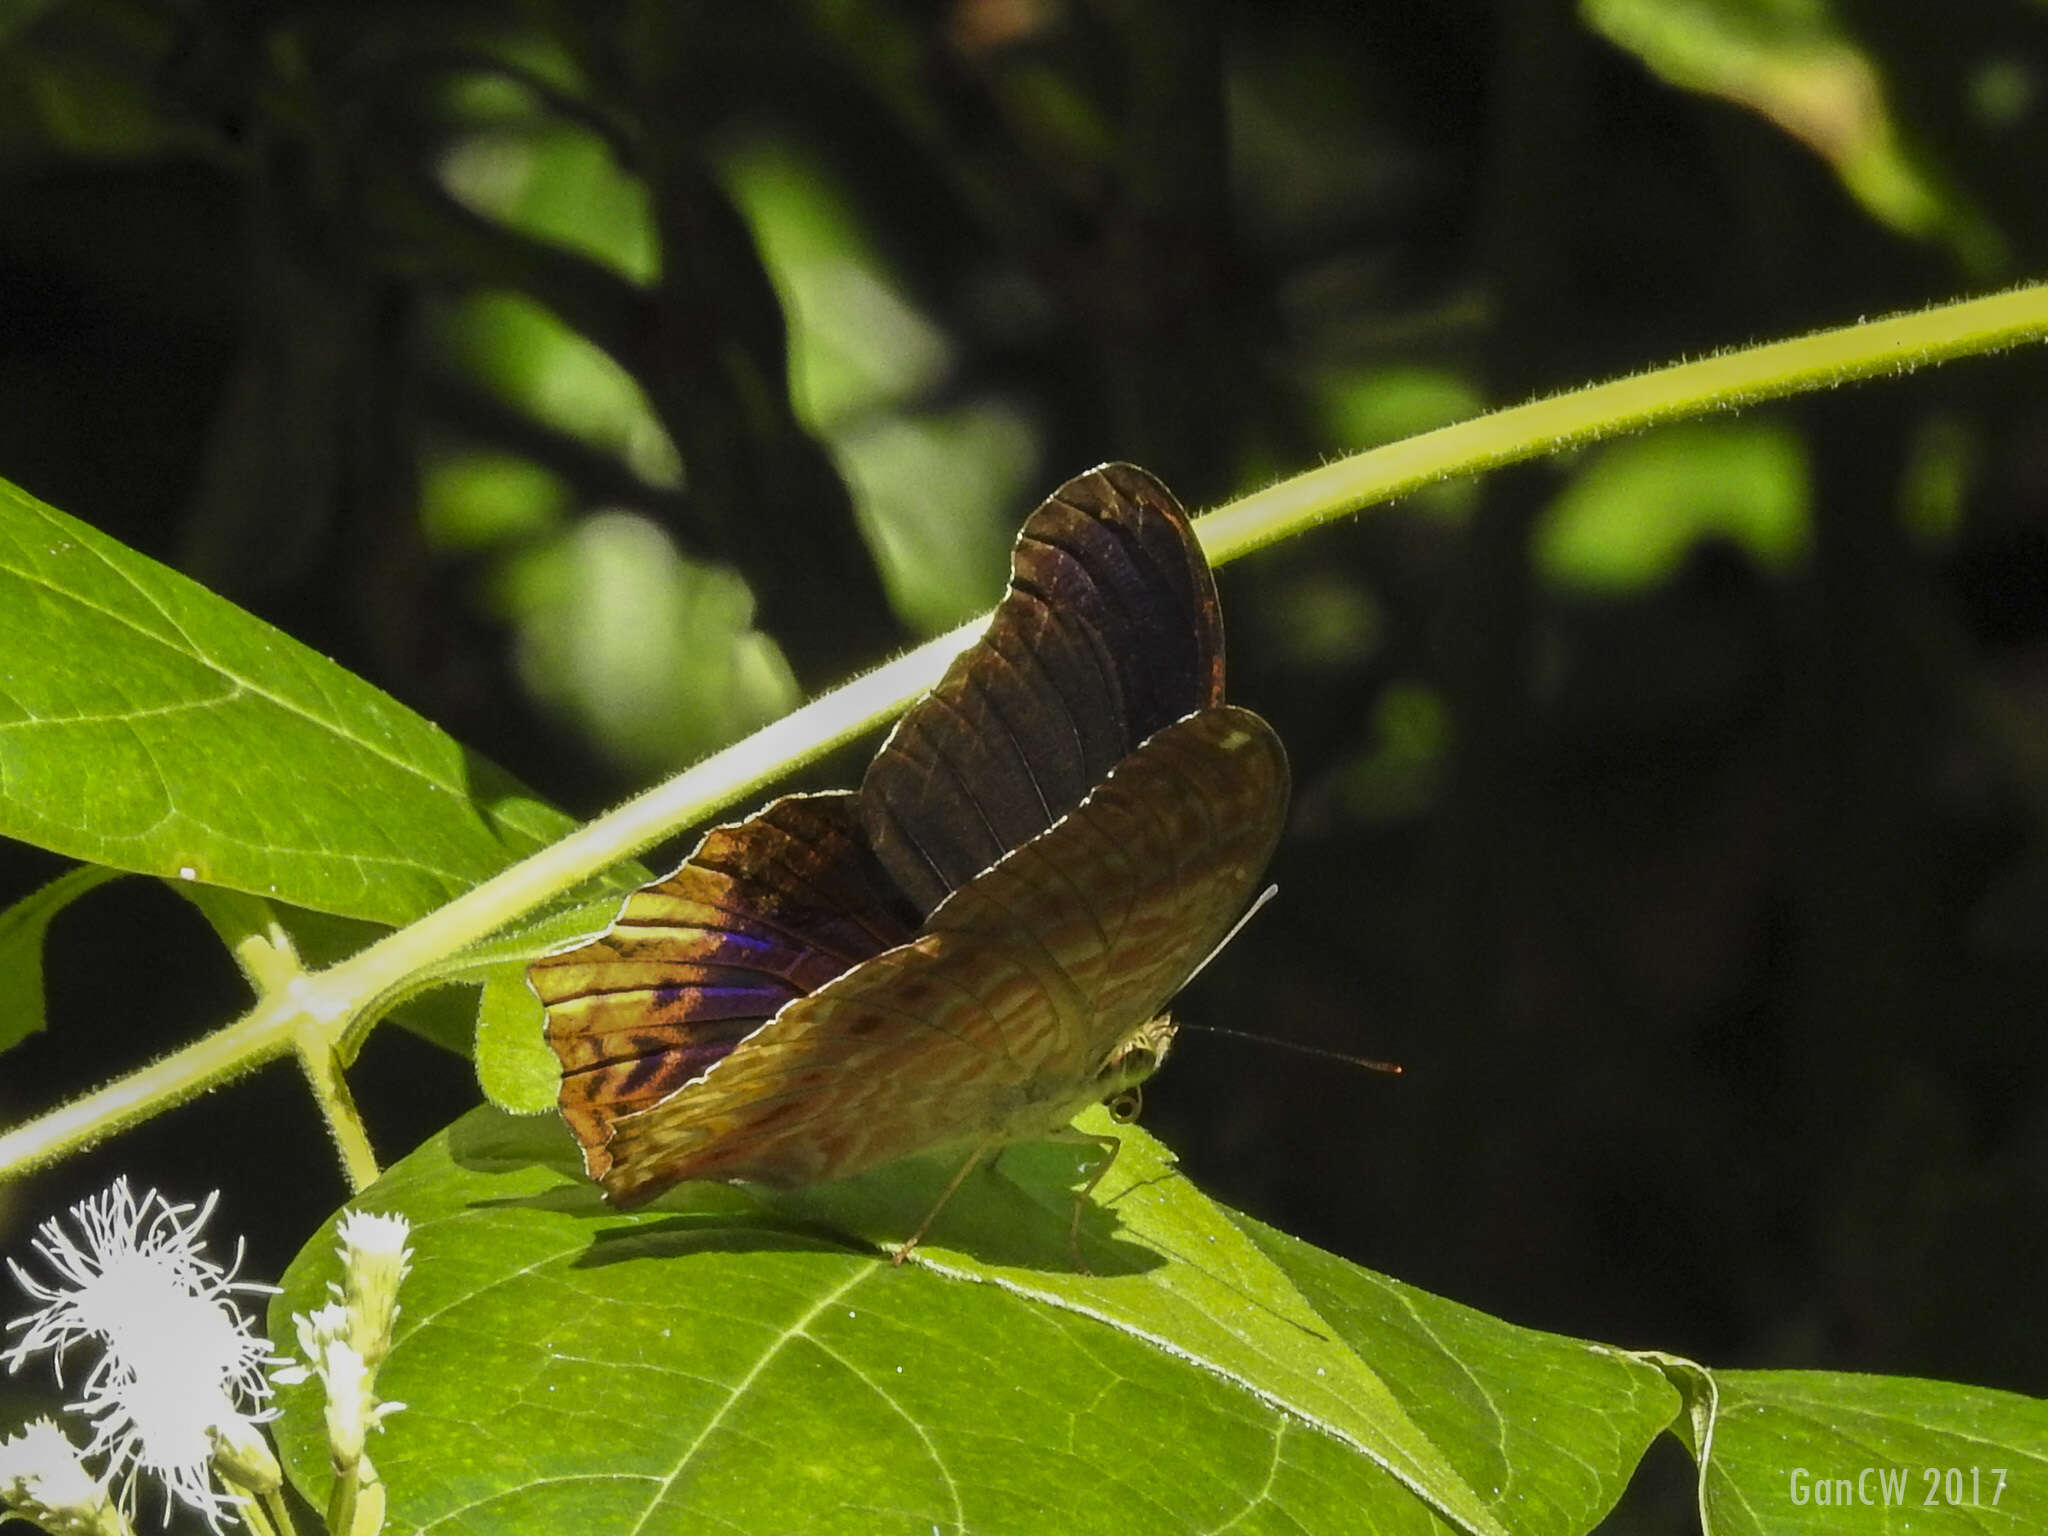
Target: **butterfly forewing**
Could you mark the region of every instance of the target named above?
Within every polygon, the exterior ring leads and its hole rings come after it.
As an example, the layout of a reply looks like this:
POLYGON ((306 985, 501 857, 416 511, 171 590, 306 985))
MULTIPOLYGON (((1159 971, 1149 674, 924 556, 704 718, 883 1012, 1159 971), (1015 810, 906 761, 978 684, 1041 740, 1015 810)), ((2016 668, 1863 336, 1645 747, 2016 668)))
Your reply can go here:
POLYGON ((605 1177, 614 1161, 606 1146, 618 1117, 647 1108, 705 1073, 789 1002, 817 990, 851 968, 911 938, 914 919, 868 852, 847 794, 785 797, 743 822, 714 829, 674 874, 631 895, 605 938, 533 964, 528 975, 548 1014, 547 1037, 562 1063, 561 1109, 582 1146, 591 1175, 605 1177))
POLYGON ((1215 587, 1184 512, 1163 483, 1137 467, 1112 463, 1067 481, 1027 519, 1014 550, 1011 584, 985 635, 957 659, 937 687, 908 711, 868 770, 859 794, 869 841, 898 886, 925 912, 1070 810, 1140 743, 1179 718, 1223 699, 1223 636, 1215 587))
POLYGON ((613 1198, 630 1203, 682 1178, 746 1179, 784 1186, 844 1175, 951 1142, 1023 1139, 1053 1130, 1085 1102, 1106 1056, 1162 1007, 1226 932, 1256 885, 1278 837, 1287 798, 1286 757, 1268 725, 1246 710, 1206 708, 1150 738, 1074 811, 943 902, 915 941, 868 961, 787 1008, 689 1090, 615 1122, 605 1183, 613 1198))

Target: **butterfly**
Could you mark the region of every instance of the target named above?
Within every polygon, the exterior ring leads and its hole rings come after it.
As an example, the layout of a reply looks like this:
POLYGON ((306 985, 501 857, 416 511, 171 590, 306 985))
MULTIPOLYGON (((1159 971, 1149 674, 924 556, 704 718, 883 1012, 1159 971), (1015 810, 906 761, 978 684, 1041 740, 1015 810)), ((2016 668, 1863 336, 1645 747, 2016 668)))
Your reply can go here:
POLYGON ((529 967, 563 1071, 558 1105, 609 1201, 628 1208, 683 1180, 738 1180, 785 1188, 851 1175, 916 1153, 955 1149, 961 1171, 896 1258, 901 1262, 969 1171, 1008 1144, 1039 1139, 1088 1139, 1108 1154, 1078 1195, 1074 1221, 1118 1143, 1068 1130, 1068 1120, 1096 1101, 1127 1119, 1174 1037, 1163 1007, 1226 935, 1260 880, 1280 834, 1290 788, 1285 750, 1265 720, 1223 701, 1223 632, 1215 584, 1185 512, 1159 479, 1117 462, 1069 479, 1027 518, 1014 548, 1010 584, 986 631, 899 721, 852 792, 784 796, 743 821, 711 830, 675 872, 631 895, 606 935, 529 967))

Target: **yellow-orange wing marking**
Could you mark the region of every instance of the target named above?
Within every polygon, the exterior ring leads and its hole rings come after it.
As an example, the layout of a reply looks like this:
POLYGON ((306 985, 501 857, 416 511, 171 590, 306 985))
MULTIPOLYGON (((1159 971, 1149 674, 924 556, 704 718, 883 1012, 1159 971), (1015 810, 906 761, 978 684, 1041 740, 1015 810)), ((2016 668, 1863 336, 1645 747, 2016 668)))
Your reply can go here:
POLYGON ((657 1104, 699 1077, 790 1002, 914 935, 917 914, 894 893, 859 833, 851 794, 784 797, 743 822, 714 829, 675 873, 632 894, 604 938, 533 964, 528 978, 547 1009, 548 1040, 562 1062, 561 1110, 584 1151, 587 1172, 609 1183, 615 1155, 608 1147, 617 1120, 657 1104))

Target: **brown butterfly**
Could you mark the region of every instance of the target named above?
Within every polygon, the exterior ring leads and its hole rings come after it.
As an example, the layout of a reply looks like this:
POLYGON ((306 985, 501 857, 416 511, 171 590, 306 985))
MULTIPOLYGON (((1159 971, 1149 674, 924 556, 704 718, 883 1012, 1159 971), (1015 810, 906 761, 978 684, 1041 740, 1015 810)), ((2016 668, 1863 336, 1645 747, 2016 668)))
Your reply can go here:
MULTIPOLYGON (((1117 1144, 1066 1129, 1074 1113, 1101 1100, 1126 1119, 1174 1035, 1162 1008, 1224 937, 1254 890, 1278 840, 1289 788, 1284 749, 1263 719, 1223 702, 1223 634, 1214 581, 1185 514, 1163 483, 1134 465, 1109 464, 1069 480, 1028 517, 1015 547, 1010 585, 986 632, 898 722, 855 791, 783 797, 744 821, 712 830, 676 872, 630 896, 605 937, 535 963, 528 972, 563 1070, 559 1105, 611 1203, 632 1206, 685 1179, 745 1180, 785 1188, 849 1175, 913 1154, 952 1146, 964 1159, 940 1206, 976 1164, 1009 1143, 1053 1137, 1117 1144)), ((897 1255, 899 1263, 936 1217, 937 1205, 897 1255)))

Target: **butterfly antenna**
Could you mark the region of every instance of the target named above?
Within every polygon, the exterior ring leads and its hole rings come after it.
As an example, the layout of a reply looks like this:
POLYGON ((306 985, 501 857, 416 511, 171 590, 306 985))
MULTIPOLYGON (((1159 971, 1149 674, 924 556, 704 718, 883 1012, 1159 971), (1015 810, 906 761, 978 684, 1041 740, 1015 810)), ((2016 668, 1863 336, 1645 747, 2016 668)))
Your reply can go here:
MULTIPOLYGON (((1279 1048, 1389 1074, 1400 1075, 1405 1069, 1400 1065, 1228 1027, 1177 1021, 1179 1028, 1259 1042, 1279 1048)), ((1278 884, 1271 884, 1261 892, 1237 921, 1189 976, 1190 982, 1209 965, 1265 905, 1277 896, 1278 884)))
POLYGON ((1400 1076, 1405 1072, 1402 1065, 1234 1028, 1176 1020, 1176 1025, 1180 1029, 1253 1041, 1289 1051, 1339 1062, 1369 1070, 1400 1076))

